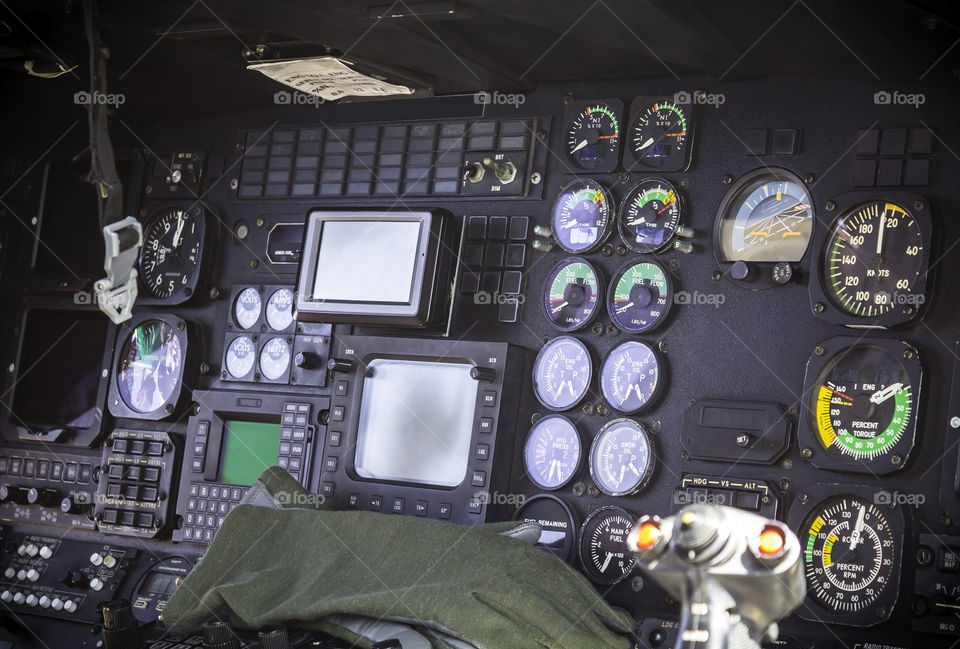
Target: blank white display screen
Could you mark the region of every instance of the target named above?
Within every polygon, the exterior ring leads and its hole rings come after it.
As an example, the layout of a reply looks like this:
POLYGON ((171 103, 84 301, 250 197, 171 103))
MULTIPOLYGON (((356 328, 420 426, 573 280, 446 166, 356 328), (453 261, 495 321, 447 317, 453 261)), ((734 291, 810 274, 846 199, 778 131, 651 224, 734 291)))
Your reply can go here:
POLYGON ((421 225, 420 221, 330 220, 323 224, 312 294, 313 299, 321 301, 409 303, 414 285, 414 270, 416 266, 421 225))
POLYGON ((471 364, 384 359, 376 359, 368 364, 362 390, 355 468, 358 475, 367 479, 408 482, 443 487, 454 487, 461 484, 466 474, 473 428, 478 382, 470 376, 471 364))

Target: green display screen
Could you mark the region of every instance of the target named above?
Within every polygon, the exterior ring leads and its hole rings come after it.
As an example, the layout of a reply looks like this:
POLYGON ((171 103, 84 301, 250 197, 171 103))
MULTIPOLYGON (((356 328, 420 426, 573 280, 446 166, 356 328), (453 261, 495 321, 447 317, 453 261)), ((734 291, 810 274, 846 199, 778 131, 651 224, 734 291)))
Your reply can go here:
POLYGON ((281 433, 281 424, 241 421, 224 421, 224 430, 223 452, 220 468, 219 482, 236 485, 252 485, 264 470, 276 463, 281 433))

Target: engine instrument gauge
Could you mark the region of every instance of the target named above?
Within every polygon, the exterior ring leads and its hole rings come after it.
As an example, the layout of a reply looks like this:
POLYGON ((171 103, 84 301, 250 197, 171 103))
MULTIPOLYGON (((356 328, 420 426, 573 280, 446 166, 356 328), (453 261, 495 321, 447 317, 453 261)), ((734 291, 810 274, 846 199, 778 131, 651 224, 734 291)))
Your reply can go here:
POLYGON ((595 267, 583 258, 572 257, 563 260, 551 270, 544 288, 543 303, 546 315, 553 326, 562 331, 568 332, 580 329, 588 325, 596 315, 602 299, 602 286, 599 273, 595 267))
POLYGON ((262 376, 271 381, 275 381, 282 378, 288 370, 290 366, 291 354, 290 346, 284 338, 280 337, 274 337, 265 344, 260 353, 259 365, 262 376))
POLYGON ((637 556, 627 550, 626 539, 635 522, 635 518, 625 510, 618 507, 601 507, 590 514, 581 527, 578 543, 578 555, 583 571, 590 580, 601 585, 613 585, 622 581, 637 567, 637 556))
POLYGON ((760 168, 746 174, 734 183, 721 202, 715 228, 715 242, 718 259, 723 262, 799 262, 806 252, 811 236, 814 213, 807 189, 800 178, 785 169, 773 168, 760 168))
POLYGON ((189 211, 178 207, 164 208, 154 216, 145 229, 139 263, 141 285, 151 297, 161 300, 170 300, 179 292, 181 302, 191 295, 196 286, 203 245, 204 228, 201 219, 189 211))
POLYGON ((237 325, 244 330, 249 329, 255 325, 259 319, 262 309, 262 300, 259 291, 252 287, 247 287, 240 292, 237 296, 234 303, 234 318, 237 325))
POLYGON ((840 216, 833 224, 823 249, 821 277, 826 291, 832 302, 845 313, 862 318, 870 318, 884 315, 898 306, 918 306, 924 302, 922 275, 925 275, 928 243, 916 219, 904 208, 892 202, 881 200, 874 200, 859 205, 840 216))
POLYGON ((236 379, 242 379, 248 376, 253 369, 256 362, 256 347, 254 341, 248 336, 244 335, 233 339, 229 345, 225 357, 225 366, 230 376, 236 379))
POLYGON ((283 331, 289 327, 293 321, 293 302, 294 296, 292 290, 287 288, 277 289, 268 299, 266 310, 266 319, 269 326, 276 331, 283 331))
POLYGON ((691 132, 686 109, 675 103, 664 100, 655 100, 643 104, 639 109, 632 110, 633 115, 629 129, 629 140, 628 149, 637 165, 663 171, 681 171, 686 169, 689 163, 691 132))
POLYGON ((679 225, 682 209, 680 196, 674 186, 668 181, 657 178, 646 178, 629 191, 621 207, 618 216, 618 229, 626 245, 636 252, 645 253, 657 252, 665 249, 673 238, 679 225))
POLYGON ((628 341, 614 348, 603 362, 600 379, 601 389, 605 398, 613 408, 626 414, 634 414, 642 410, 655 400, 662 384, 660 363, 657 355, 652 347, 642 341, 628 341))
POLYGON ((841 496, 822 503, 805 521, 799 535, 804 548, 803 560, 809 596, 821 606, 834 613, 855 613, 875 605, 878 598, 885 590, 897 587, 893 576, 894 562, 899 560, 894 550, 900 538, 895 535, 886 514, 873 503, 856 496, 841 496))
POLYGON ((179 394, 182 377, 185 352, 176 328, 162 319, 151 319, 143 322, 133 329, 123 344, 119 358, 116 379, 119 395, 125 406, 136 414, 167 416, 167 405, 172 406, 179 394))
POLYGON ((667 273, 661 265, 653 261, 629 262, 614 275, 607 293, 607 309, 613 323, 624 332, 637 334, 651 331, 660 325, 665 319, 673 302, 673 292, 672 283, 667 273))
POLYGON ((636 493, 646 485, 652 475, 654 466, 654 456, 651 439, 643 426, 631 419, 621 418, 612 421, 603 426, 595 437, 590 450, 589 463, 591 477, 602 492, 612 496, 622 496, 636 493))
POLYGON ((577 179, 565 185, 561 190, 553 206, 552 223, 555 238, 559 246, 568 252, 577 253, 589 252, 599 247, 608 236, 612 228, 613 202, 608 192, 596 181, 589 179, 577 179))
POLYGON ((538 354, 534 364, 533 385, 537 399, 547 408, 557 411, 567 410, 574 407, 582 401, 588 391, 592 377, 593 366, 589 351, 581 341, 573 337, 563 336, 554 339, 545 344, 538 354))
POLYGON ((581 443, 578 431, 570 420, 560 415, 550 415, 537 421, 529 432, 524 449, 524 458, 526 474, 534 484, 545 490, 554 490, 562 488, 574 478, 579 468, 581 455, 581 443))
POLYGON ((804 394, 808 395, 808 405, 801 417, 800 439, 808 447, 807 460, 819 467, 879 475, 903 468, 914 446, 917 417, 916 412, 922 371, 917 350, 901 341, 886 339, 863 342, 858 338, 838 337, 820 344, 808 364, 804 394))
POLYGON ((566 149, 569 161, 579 169, 597 171, 610 171, 617 166, 620 140, 620 125, 618 113, 622 111, 622 103, 614 100, 588 103, 575 112, 569 119, 566 135, 566 149))

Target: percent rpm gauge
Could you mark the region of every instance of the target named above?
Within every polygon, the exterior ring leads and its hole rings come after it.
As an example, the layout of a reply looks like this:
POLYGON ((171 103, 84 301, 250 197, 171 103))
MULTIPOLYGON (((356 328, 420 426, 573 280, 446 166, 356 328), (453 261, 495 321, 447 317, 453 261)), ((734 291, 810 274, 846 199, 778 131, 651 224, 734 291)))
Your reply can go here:
POLYGON ((676 188, 668 181, 657 178, 647 178, 638 183, 627 195, 620 209, 618 224, 620 234, 627 246, 636 252, 645 253, 657 252, 667 248, 678 229, 681 216, 681 202, 676 188))
POLYGON ((912 315, 924 301, 923 289, 929 243, 920 225, 910 212, 895 203, 882 200, 874 200, 855 207, 839 217, 832 226, 823 250, 821 276, 824 288, 833 304, 847 314, 861 318, 873 318, 884 315, 899 307, 912 315))
POLYGON ((574 257, 563 260, 551 270, 544 288, 543 303, 546 316, 553 326, 562 331, 568 332, 577 330, 586 326, 592 321, 601 305, 602 287, 599 273, 595 267, 584 259, 574 257))
POLYGON ((576 110, 568 122, 566 137, 566 149, 569 161, 580 169, 594 171, 611 171, 617 166, 620 140, 620 125, 618 113, 622 111, 622 102, 610 100, 606 101, 589 103, 576 110))
POLYGON ((660 264, 652 261, 629 262, 614 275, 607 294, 607 309, 613 323, 624 332, 637 334, 652 331, 664 321, 670 309, 674 298, 672 284, 668 274, 660 264))
POLYGON ((552 224, 556 240, 560 247, 568 252, 581 253, 593 251, 603 243, 612 229, 614 206, 609 194, 597 181, 587 179, 579 179, 570 182, 562 188, 554 204, 552 216, 552 224))
POLYGON ((809 395, 809 412, 802 415, 801 440, 812 438, 816 446, 807 445, 809 461, 818 466, 879 475, 903 468, 914 445, 921 371, 917 350, 903 342, 887 339, 864 342, 848 337, 841 337, 820 343, 808 366, 805 393, 809 395))
POLYGON ((590 385, 593 370, 591 356, 585 345, 577 339, 569 336, 561 336, 550 341, 540 350, 534 363, 533 384, 537 399, 547 408, 557 411, 567 410, 576 406, 586 395, 590 385))
POLYGON ((581 443, 578 431, 570 420, 560 415, 550 415, 537 421, 528 435, 524 449, 524 461, 527 475, 534 484, 543 490, 554 490, 562 488, 574 478, 580 465, 581 453, 581 443))
POLYGON ((655 400, 663 383, 659 359, 652 347, 642 341, 628 341, 613 349, 603 363, 600 379, 601 389, 605 398, 614 409, 627 414, 634 414, 644 409, 655 400))
POLYGON ((592 444, 589 459, 590 473, 597 487, 606 494, 613 496, 622 496, 636 493, 646 485, 652 475, 654 466, 654 456, 651 439, 643 426, 632 419, 622 418, 611 421, 600 429, 592 444))
POLYGON ((629 138, 628 149, 638 165, 662 171, 681 171, 686 169, 689 163, 690 141, 690 126, 686 110, 681 106, 672 102, 660 100, 646 103, 634 114, 629 130, 629 138))

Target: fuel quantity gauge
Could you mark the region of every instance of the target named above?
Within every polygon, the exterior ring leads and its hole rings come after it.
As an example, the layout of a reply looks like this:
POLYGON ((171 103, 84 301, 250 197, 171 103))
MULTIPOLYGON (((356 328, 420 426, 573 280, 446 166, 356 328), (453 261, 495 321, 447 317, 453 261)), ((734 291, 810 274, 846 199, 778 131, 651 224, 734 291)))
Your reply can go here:
POLYGON ((582 258, 572 257, 563 260, 552 269, 544 287, 543 302, 545 314, 552 325, 559 330, 569 332, 584 328, 594 319, 601 304, 602 286, 598 270, 589 262, 582 258))
POLYGON ((637 565, 637 557, 627 549, 626 539, 636 520, 629 512, 618 507, 601 507, 590 514, 584 522, 578 540, 578 555, 583 571, 590 580, 601 585, 613 585, 622 581, 634 571, 637 565))

